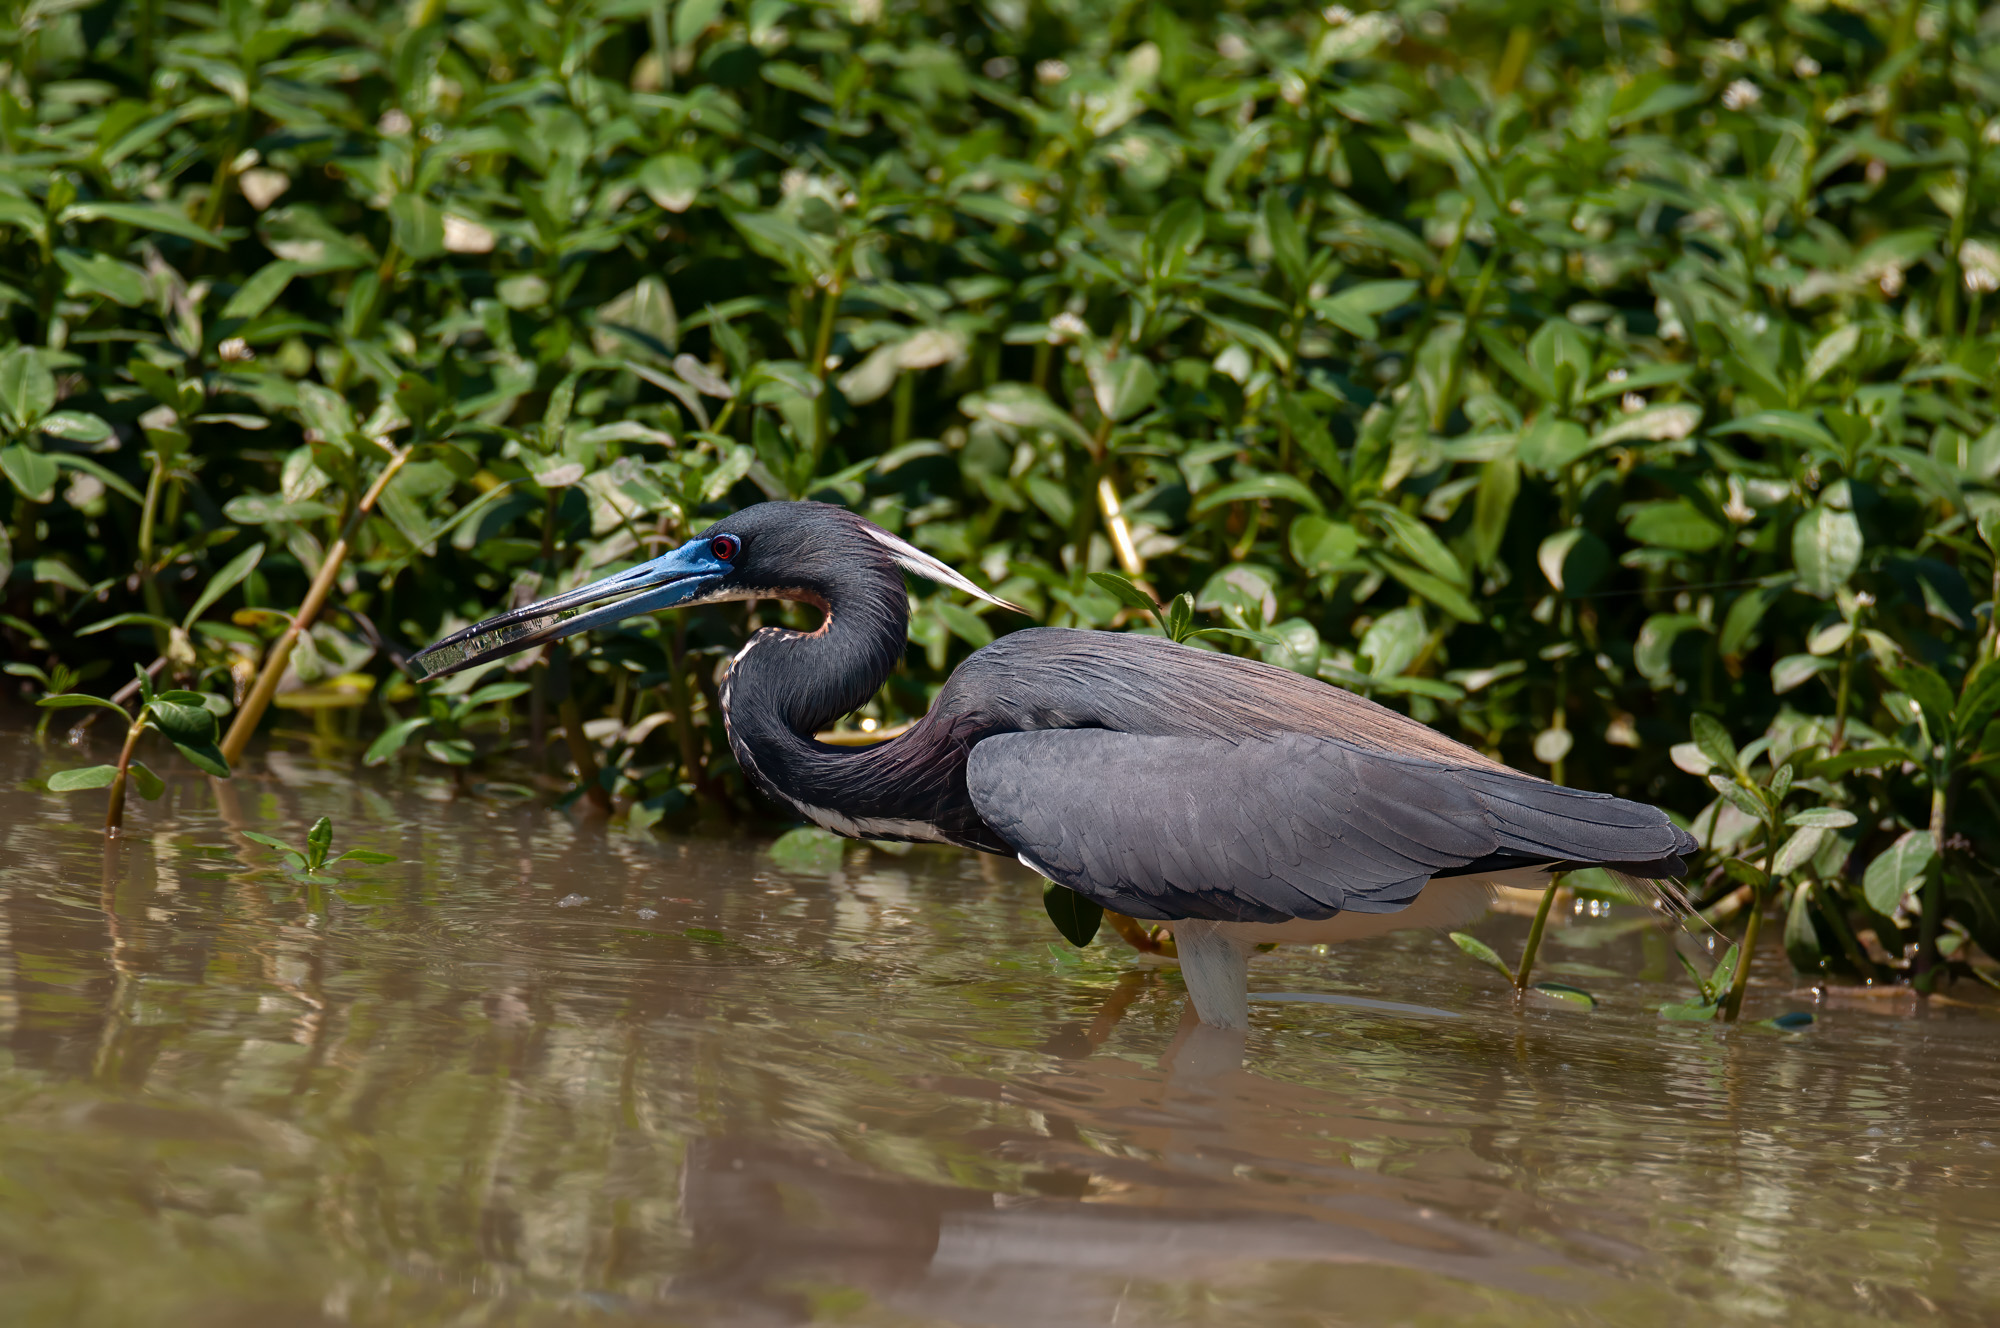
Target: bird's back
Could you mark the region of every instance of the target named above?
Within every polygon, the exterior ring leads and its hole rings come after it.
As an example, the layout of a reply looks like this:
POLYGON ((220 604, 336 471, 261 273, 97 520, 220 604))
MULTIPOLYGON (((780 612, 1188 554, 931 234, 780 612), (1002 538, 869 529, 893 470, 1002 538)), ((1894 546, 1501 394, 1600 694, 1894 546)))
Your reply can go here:
POLYGON ((1417 757, 1447 765, 1499 770, 1530 779, 1421 723, 1349 691, 1280 667, 1145 635, 1037 627, 1010 634, 968 657, 940 692, 935 710, 956 717, 978 715, 1011 729, 1098 728, 1142 735, 1241 738, 1294 734, 1337 739, 1382 753, 1417 757))

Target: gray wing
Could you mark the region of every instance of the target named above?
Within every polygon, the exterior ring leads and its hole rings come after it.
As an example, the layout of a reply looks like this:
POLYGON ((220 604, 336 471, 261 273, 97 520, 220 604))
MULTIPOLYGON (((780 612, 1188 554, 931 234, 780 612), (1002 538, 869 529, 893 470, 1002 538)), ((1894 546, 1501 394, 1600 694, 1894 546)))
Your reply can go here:
POLYGON ((1057 729, 995 735, 975 745, 967 763, 967 789, 983 821, 1043 874, 1120 913, 1148 919, 1196 918, 1265 922, 1400 910, 1435 876, 1532 864, 1602 864, 1644 876, 1676 875, 1695 842, 1655 808, 1507 773, 1386 755, 1338 740, 1287 734, 1253 740, 1150 736, 1095 729, 1057 729))

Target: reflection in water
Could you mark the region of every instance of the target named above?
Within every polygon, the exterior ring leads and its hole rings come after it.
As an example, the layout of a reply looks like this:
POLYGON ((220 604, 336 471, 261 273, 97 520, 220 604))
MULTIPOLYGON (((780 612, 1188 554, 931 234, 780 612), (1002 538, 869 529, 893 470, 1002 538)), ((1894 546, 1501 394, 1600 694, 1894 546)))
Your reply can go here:
MULTIPOLYGON (((1552 961, 1594 965, 1600 1011, 1516 1010, 1480 969, 1428 934, 1260 960, 1248 1042, 1186 1020, 1177 976, 1111 949, 1054 946, 1031 877, 990 858, 855 848, 831 877, 787 876, 748 843, 639 839, 525 806, 366 784, 278 753, 265 780, 179 781, 106 850, 86 799, 55 800, 24 785, 81 757, 9 737, 0 747, 0 1266, 12 1324, 804 1323, 1129 1324, 1989 1321, 2000 1294, 1999 1031, 1986 1007, 1836 1006, 1804 1036, 1668 1025, 1653 1019, 1670 960, 1661 934, 1581 924, 1556 932, 1552 961), (241 830, 295 833, 325 813, 347 843, 400 855, 321 893, 293 884, 241 830)), ((1790 981, 1772 967, 1754 993, 1769 1012, 1787 1005, 1790 981)))

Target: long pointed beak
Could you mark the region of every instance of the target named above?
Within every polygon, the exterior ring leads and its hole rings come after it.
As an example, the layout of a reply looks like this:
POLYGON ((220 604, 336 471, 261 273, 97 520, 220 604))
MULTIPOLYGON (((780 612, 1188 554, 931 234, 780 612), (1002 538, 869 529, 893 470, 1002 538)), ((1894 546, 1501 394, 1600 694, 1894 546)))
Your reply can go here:
POLYGON ((714 557, 706 540, 696 539, 665 555, 585 586, 488 619, 446 637, 410 659, 409 670, 419 679, 440 677, 601 626, 696 600, 731 570, 729 565, 714 557), (586 612, 586 606, 615 598, 617 602, 586 612))

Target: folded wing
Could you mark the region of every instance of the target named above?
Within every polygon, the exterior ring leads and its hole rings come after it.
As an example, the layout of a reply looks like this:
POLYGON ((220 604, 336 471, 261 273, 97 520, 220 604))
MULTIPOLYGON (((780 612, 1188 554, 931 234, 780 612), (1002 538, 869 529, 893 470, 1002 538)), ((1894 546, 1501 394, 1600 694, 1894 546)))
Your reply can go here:
POLYGON ((1655 808, 1507 773, 1387 755, 1335 739, 1286 734, 1251 740, 1142 735, 1099 729, 1055 729, 994 735, 973 747, 967 769, 968 792, 985 823, 1043 874, 1118 912, 1149 919, 1195 918, 1261 922, 1328 917, 1342 911, 1385 913, 1404 908, 1431 877, 1530 865, 1606 865, 1639 877, 1676 875, 1695 842, 1655 808))

